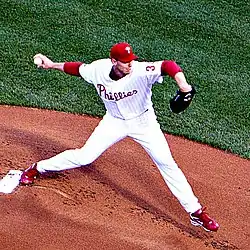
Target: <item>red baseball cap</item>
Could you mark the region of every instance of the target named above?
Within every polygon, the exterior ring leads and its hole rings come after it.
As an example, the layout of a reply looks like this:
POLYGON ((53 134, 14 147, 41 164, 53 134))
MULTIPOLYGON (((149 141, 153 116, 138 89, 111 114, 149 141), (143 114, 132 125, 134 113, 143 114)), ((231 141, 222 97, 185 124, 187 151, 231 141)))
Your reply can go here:
POLYGON ((124 42, 120 42, 112 46, 111 50, 110 51, 110 57, 115 59, 124 63, 127 63, 138 58, 133 52, 132 48, 130 44, 124 42))

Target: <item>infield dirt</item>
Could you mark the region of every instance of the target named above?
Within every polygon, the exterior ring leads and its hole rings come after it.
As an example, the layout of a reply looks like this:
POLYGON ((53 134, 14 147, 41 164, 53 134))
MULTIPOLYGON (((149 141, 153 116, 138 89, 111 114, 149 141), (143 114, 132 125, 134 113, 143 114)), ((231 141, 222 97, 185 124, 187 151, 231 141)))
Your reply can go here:
MULTIPOLYGON (((179 249, 183 250, 206 249, 250 249, 249 224, 249 175, 250 161, 214 148, 177 137, 166 134, 167 140, 176 161, 185 174, 200 202, 208 208, 208 213, 217 220, 221 227, 217 233, 208 233, 191 225, 188 216, 168 189, 156 167, 141 146, 128 138, 114 145, 93 163, 88 166, 53 174, 37 180, 32 187, 19 186, 12 194, 0 194, 0 249, 20 249, 53 250, 57 249, 116 250, 152 250, 179 249)), ((67 149, 81 147, 101 119, 82 115, 77 115, 60 112, 9 106, 0 106, 0 134, 1 150, 0 175, 1 179, 10 169, 23 170, 33 162, 50 157, 67 149)))

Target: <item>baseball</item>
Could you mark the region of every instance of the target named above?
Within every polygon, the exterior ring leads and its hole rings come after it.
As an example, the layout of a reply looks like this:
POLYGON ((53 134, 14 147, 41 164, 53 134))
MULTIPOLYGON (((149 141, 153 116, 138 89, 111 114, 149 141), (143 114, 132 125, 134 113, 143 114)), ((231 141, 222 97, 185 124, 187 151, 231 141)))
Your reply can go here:
POLYGON ((41 58, 39 57, 35 57, 34 60, 34 64, 38 65, 42 65, 43 62, 41 58))

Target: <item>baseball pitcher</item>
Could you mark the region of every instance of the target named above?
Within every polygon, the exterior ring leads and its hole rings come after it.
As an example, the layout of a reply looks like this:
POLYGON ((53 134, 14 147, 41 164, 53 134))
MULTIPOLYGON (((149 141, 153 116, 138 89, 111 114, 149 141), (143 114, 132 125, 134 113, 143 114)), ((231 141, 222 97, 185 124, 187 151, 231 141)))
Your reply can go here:
POLYGON ((199 202, 186 178, 181 170, 177 165, 171 154, 168 144, 164 135, 161 130, 154 111, 151 99, 153 84, 162 82, 164 76, 168 76, 174 79, 179 89, 175 95, 170 101, 170 108, 172 112, 179 113, 185 110, 190 104, 195 94, 195 88, 188 84, 180 66, 175 62, 170 60, 166 60, 151 62, 142 62, 136 61, 137 57, 134 53, 130 44, 121 41, 120 43, 113 45, 110 51, 110 58, 100 59, 88 64, 81 62, 68 62, 58 63, 54 62, 44 55, 38 54, 34 57, 36 64, 43 69, 54 69, 59 70, 68 74, 80 77, 93 86, 105 105, 106 113, 85 144, 82 148, 67 150, 51 158, 40 161, 32 165, 24 171, 21 177, 21 184, 28 185, 33 183, 36 177, 48 171, 59 171, 88 165, 98 158, 104 151, 117 142, 128 136, 140 144, 146 151, 152 159, 158 168, 166 184, 185 210, 190 216, 190 220, 193 225, 202 227, 207 231, 217 231, 219 227, 218 223, 207 214, 199 202))

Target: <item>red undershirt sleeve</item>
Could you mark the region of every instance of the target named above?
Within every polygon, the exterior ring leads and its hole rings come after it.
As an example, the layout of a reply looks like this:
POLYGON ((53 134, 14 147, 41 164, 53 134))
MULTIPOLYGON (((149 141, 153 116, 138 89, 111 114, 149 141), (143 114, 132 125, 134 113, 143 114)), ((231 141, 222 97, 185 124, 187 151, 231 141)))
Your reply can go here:
POLYGON ((79 69, 79 67, 84 63, 82 62, 66 62, 64 63, 64 67, 63 69, 65 73, 76 76, 80 76, 79 69))
POLYGON ((182 70, 180 66, 174 61, 169 60, 165 60, 162 62, 161 69, 161 73, 163 76, 168 75, 173 78, 174 78, 174 77, 178 72, 182 72, 182 70))

